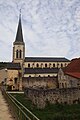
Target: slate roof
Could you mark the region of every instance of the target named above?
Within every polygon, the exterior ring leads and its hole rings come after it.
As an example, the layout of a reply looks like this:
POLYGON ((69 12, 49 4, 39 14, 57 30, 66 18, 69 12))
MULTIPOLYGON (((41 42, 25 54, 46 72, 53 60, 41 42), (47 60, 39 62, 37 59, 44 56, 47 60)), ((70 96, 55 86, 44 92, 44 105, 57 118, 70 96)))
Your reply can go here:
POLYGON ((42 74, 49 73, 58 73, 58 68, 25 68, 24 74, 39 74, 44 73, 42 74))
POLYGON ((17 70, 21 69, 20 63, 16 63, 8 62, 0 62, 0 69, 4 68, 11 69, 17 69, 17 70))
POLYGON ((17 44, 24 44, 23 39, 22 29, 21 20, 21 15, 19 18, 19 22, 17 31, 16 38, 14 44, 14 45, 17 44))
POLYGON ((69 62, 71 61, 63 57, 25 57, 25 62, 69 62))

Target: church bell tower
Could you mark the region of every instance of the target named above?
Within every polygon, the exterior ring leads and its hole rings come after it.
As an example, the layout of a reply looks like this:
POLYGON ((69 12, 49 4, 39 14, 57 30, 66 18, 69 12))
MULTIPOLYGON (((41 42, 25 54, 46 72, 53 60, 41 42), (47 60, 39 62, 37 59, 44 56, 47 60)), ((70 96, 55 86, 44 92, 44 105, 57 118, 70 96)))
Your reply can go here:
POLYGON ((24 61, 25 57, 25 44, 23 40, 22 26, 21 21, 21 13, 20 13, 18 26, 17 31, 16 38, 13 44, 13 62, 16 63, 21 63, 21 65, 24 61))

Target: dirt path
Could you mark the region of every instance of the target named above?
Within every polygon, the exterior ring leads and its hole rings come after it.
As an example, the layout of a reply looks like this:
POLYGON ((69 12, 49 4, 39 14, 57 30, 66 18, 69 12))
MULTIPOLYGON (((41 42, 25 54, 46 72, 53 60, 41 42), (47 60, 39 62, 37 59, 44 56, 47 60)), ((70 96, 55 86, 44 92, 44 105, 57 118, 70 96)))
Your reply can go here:
POLYGON ((14 120, 10 112, 9 111, 8 105, 5 100, 0 90, 0 120, 14 120))

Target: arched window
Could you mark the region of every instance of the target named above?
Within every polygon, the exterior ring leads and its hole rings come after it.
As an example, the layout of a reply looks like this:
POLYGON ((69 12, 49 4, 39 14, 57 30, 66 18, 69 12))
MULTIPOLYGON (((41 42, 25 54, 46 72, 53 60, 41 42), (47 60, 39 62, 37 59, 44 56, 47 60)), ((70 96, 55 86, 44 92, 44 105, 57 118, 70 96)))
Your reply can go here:
POLYGON ((45 67, 47 67, 47 64, 45 64, 45 67))
POLYGON ((57 63, 57 68, 59 68, 59 63, 57 63))
POLYGON ((53 67, 55 67, 55 64, 53 64, 53 67))
POLYGON ((63 64, 61 62, 61 67, 63 67, 63 64))
POLYGON ((64 84, 62 82, 62 88, 64 88, 64 84))
POLYGON ((18 58, 18 50, 16 50, 16 58, 18 58))
POLYGON ((30 67, 30 64, 28 64, 28 67, 30 67))
POLYGON ((18 78, 14 78, 14 83, 17 84, 17 82, 18 78))
POLYGON ((36 67, 39 67, 39 64, 37 62, 36 67))
POLYGON ((20 59, 22 56, 22 51, 20 50, 19 54, 20 52, 20 59))

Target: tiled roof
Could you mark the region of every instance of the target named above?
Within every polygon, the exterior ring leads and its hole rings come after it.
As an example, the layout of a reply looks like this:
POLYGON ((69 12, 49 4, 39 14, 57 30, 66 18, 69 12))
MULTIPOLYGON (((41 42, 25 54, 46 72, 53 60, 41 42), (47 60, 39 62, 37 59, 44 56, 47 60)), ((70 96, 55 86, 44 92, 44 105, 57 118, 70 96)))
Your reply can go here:
POLYGON ((25 62, 69 62, 71 61, 63 57, 25 57, 25 62))
POLYGON ((70 73, 66 72, 67 75, 77 78, 80 78, 80 72, 78 73, 79 72, 74 72, 70 73))
POLYGON ((44 73, 42 74, 47 73, 58 73, 58 68, 25 68, 24 74, 39 74, 44 73))
POLYGON ((68 64, 68 66, 64 68, 64 72, 80 72, 80 58, 76 58, 76 59, 71 60, 70 64, 68 64))
POLYGON ((64 68, 63 69, 64 73, 71 76, 78 78, 80 78, 80 58, 76 58, 76 59, 71 60, 70 64, 68 64, 68 66, 64 68))
POLYGON ((8 62, 0 62, 0 68, 4 68, 11 69, 21 69, 20 63, 16 63, 8 62))

